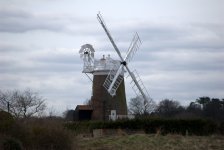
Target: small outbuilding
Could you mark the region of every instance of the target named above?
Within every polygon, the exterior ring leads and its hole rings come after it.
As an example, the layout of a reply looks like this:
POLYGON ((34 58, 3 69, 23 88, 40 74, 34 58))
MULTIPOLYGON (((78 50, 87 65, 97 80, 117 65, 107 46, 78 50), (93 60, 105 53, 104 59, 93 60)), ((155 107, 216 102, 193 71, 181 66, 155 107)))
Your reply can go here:
POLYGON ((74 120, 80 121, 85 120, 91 120, 92 112, 93 112, 93 108, 89 105, 77 105, 74 113, 74 120))

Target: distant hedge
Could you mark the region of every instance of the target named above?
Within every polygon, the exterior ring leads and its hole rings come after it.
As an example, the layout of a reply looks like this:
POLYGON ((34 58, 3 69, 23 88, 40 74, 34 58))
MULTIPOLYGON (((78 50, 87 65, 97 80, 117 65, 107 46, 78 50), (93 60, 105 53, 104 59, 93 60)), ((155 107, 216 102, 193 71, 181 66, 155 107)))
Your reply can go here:
POLYGON ((153 133, 157 133, 159 132, 164 135, 169 133, 173 134, 192 135, 209 135, 218 133, 222 133, 223 129, 223 125, 224 124, 220 125, 210 120, 198 119, 185 120, 183 119, 164 119, 158 118, 154 119, 150 118, 146 118, 142 119, 125 120, 111 121, 91 121, 81 122, 65 123, 65 127, 73 131, 78 134, 81 133, 90 132, 94 129, 115 129, 136 130, 144 130, 147 134, 153 133))

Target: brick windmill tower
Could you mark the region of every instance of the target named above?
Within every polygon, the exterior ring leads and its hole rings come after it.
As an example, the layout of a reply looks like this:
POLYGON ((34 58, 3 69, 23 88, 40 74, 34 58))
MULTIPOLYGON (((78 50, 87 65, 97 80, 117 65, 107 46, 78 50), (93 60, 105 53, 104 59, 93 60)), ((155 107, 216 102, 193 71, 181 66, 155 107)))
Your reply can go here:
POLYGON ((144 102, 145 106, 151 104, 152 100, 148 95, 148 93, 145 87, 137 74, 133 71, 131 72, 128 66, 128 64, 131 60, 136 51, 138 50, 141 43, 140 39, 137 33, 135 35, 128 49, 126 56, 123 58, 121 55, 120 51, 116 45, 107 28, 103 20, 102 16, 98 13, 97 18, 102 26, 119 57, 119 60, 112 59, 109 55, 106 57, 104 56, 100 59, 95 59, 94 54, 95 50, 93 49, 92 45, 88 44, 83 45, 79 51, 80 55, 84 62, 83 73, 87 74, 93 74, 93 80, 91 103, 91 111, 92 109, 91 118, 93 120, 115 120, 119 118, 127 118, 127 108, 125 90, 124 77, 124 73, 127 71, 132 80, 132 87, 137 95, 137 96, 141 97, 144 102))

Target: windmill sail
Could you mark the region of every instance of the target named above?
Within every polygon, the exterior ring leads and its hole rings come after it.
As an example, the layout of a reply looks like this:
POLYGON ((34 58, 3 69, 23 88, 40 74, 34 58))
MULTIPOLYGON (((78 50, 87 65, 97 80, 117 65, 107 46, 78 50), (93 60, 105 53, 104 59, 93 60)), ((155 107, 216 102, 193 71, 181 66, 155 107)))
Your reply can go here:
POLYGON ((110 34, 108 29, 107 28, 101 15, 97 13, 97 17, 100 23, 105 31, 113 46, 121 60, 121 64, 119 68, 116 73, 115 75, 114 71, 115 72, 114 70, 109 73, 108 77, 104 83, 104 86, 111 95, 114 96, 118 87, 119 87, 119 83, 122 82, 119 80, 119 76, 124 67, 125 67, 127 71, 131 77, 136 86, 144 99, 144 101, 148 101, 149 97, 145 94, 142 87, 139 82, 135 76, 130 70, 127 65, 127 62, 131 62, 130 61, 137 50, 138 50, 141 43, 141 41, 137 33, 135 35, 130 45, 127 53, 124 60, 123 58, 113 39, 110 34), (114 77, 112 81, 110 77, 114 77))
POLYGON ((111 96, 115 96, 116 95, 116 91, 123 80, 124 69, 123 65, 120 65, 119 69, 117 71, 117 67, 116 66, 112 69, 110 71, 103 85, 107 90, 110 94, 111 96))
POLYGON ((118 54, 121 60, 124 61, 119 50, 114 41, 110 34, 109 30, 108 30, 104 21, 100 13, 98 15, 97 13, 97 18, 100 23, 102 26, 108 37, 112 44, 114 48, 118 54))
POLYGON ((125 58, 126 63, 127 62, 130 62, 136 52, 139 48, 141 44, 141 41, 137 33, 135 33, 135 34, 130 45, 128 49, 127 54, 125 58))

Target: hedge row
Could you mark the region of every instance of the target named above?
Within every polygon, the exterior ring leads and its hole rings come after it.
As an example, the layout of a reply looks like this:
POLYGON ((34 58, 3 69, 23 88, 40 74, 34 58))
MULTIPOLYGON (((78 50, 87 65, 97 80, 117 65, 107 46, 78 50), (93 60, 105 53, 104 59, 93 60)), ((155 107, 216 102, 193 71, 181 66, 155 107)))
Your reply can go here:
POLYGON ((174 119, 164 119, 156 118, 158 119, 145 118, 145 119, 123 120, 103 122, 105 121, 92 121, 80 122, 66 123, 65 126, 67 128, 74 131, 78 134, 81 133, 85 133, 90 132, 94 129, 115 129, 136 130, 144 130, 146 134, 147 133, 156 133, 160 132, 161 134, 165 134, 172 133, 170 134, 195 135, 207 135, 221 133, 223 134, 223 125, 220 125, 210 120, 196 119, 192 120, 174 119))

